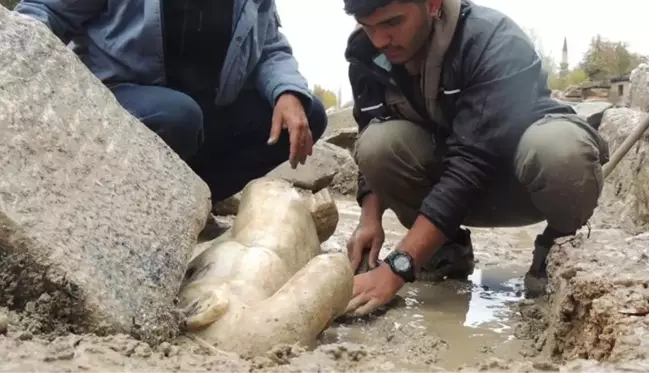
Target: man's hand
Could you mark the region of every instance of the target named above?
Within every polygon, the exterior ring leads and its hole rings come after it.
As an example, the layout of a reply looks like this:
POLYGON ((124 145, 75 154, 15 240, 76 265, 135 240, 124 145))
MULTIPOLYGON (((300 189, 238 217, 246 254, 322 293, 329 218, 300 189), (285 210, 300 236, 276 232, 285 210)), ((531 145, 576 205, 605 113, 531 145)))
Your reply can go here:
POLYGON ((369 193, 363 198, 361 212, 361 216, 357 227, 352 235, 347 242, 348 258, 349 256, 353 272, 357 272, 362 261, 366 250, 370 250, 368 264, 370 268, 376 267, 380 250, 385 238, 385 234, 382 225, 382 217, 384 209, 378 196, 373 193, 369 193))
POLYGON ((274 144, 278 139, 282 129, 288 129, 290 140, 290 150, 289 161, 292 168, 295 169, 298 163, 304 165, 307 157, 312 155, 313 142, 308 120, 303 106, 297 95, 290 93, 283 93, 278 99, 274 109, 270 134, 267 144, 274 144))
POLYGON ((369 249, 369 267, 372 268, 376 267, 380 250, 384 242, 385 238, 384 230, 380 221, 373 220, 369 220, 365 222, 360 222, 347 243, 347 250, 353 272, 357 271, 362 260, 366 250, 369 249))
MULTIPOLYGON (((354 287, 352 300, 348 304, 346 312, 352 315, 365 315, 390 302, 403 285, 404 281, 401 277, 394 273, 387 264, 383 263, 375 269, 363 274, 354 277, 354 287)), ((421 266, 431 258, 435 252, 447 239, 426 217, 419 215, 406 235, 397 246, 395 250, 408 253, 414 260, 415 273, 419 273, 421 266)))
POLYGON ((374 311, 378 308, 390 302, 404 284, 404 280, 393 272, 387 264, 383 263, 376 268, 368 272, 355 276, 354 281, 353 296, 347 307, 346 312, 353 316, 359 316, 366 315, 374 311))

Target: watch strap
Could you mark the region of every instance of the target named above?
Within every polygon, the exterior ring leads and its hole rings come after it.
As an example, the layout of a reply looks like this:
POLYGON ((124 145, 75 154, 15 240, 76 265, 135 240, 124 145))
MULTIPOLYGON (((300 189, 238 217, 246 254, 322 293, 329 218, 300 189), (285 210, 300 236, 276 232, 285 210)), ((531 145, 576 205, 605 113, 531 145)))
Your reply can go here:
POLYGON ((385 258, 384 262, 387 263, 391 270, 400 277, 406 282, 414 282, 416 278, 415 273, 414 264, 414 260, 409 254, 402 252, 397 251, 393 251, 385 258), (405 271, 397 269, 394 264, 394 260, 399 257, 404 257, 408 260, 409 264, 409 269, 405 271))

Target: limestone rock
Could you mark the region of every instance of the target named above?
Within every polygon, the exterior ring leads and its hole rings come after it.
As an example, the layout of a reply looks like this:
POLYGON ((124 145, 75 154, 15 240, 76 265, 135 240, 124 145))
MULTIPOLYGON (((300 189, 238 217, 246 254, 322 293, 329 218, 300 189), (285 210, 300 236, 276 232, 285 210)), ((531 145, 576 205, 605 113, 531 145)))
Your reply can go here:
MULTIPOLYGON (((645 134, 629 151, 609 176, 605 182, 597 213, 592 220, 595 225, 606 227, 620 227, 633 234, 641 233, 649 228, 649 159, 649 132, 645 134)), ((603 137, 609 144, 610 153, 613 154, 632 131, 644 118, 647 114, 627 108, 614 108, 605 110, 599 130, 603 137)))
POLYGON ((296 187, 315 192, 327 187, 336 193, 344 195, 352 195, 356 193, 356 177, 358 169, 349 151, 337 146, 320 140, 314 147, 312 156, 307 158, 307 162, 303 165, 298 165, 297 169, 292 170, 287 161, 269 173, 268 176, 277 177, 281 178, 290 182, 296 187))
POLYGON ((329 189, 341 195, 349 195, 353 196, 356 194, 357 186, 357 178, 358 168, 350 152, 338 146, 324 142, 321 147, 328 149, 335 160, 337 165, 335 174, 329 189))
POLYGON ((577 113, 582 116, 587 120, 590 125, 597 129, 600 126, 604 112, 609 109, 613 107, 613 104, 607 101, 602 101, 595 100, 591 101, 586 101, 573 105, 573 107, 577 113))
POLYGON ((20 310, 30 301, 37 305, 45 292, 49 308, 45 308, 43 331, 64 327, 75 332, 128 333, 149 342, 155 343, 175 335, 178 327, 173 302, 184 275, 189 257, 210 210, 209 189, 161 139, 120 106, 112 94, 54 34, 38 21, 0 7, 0 175, 0 289, 0 304, 20 310))
POLYGON ((323 137, 327 137, 339 129, 352 127, 356 127, 357 125, 353 116, 353 107, 348 107, 335 111, 328 115, 328 125, 323 137))
POLYGON ((322 145, 321 141, 314 145, 312 155, 308 157, 304 165, 298 165, 296 169, 292 169, 288 161, 285 162, 270 172, 268 176, 281 178, 290 182, 296 187, 316 192, 330 185, 337 171, 337 163, 333 152, 322 145))
POLYGON ((627 362, 613 363, 602 363, 594 360, 576 359, 571 361, 567 361, 564 365, 560 367, 560 372, 576 372, 583 373, 587 372, 598 373, 608 372, 612 373, 624 371, 625 372, 645 372, 649 371, 649 360, 639 361, 641 360, 636 360, 627 362))
POLYGON ((584 234, 579 234, 575 239, 555 245, 550 254, 548 268, 550 275, 551 300, 548 345, 553 353, 567 359, 578 357, 613 363, 649 360, 649 292, 649 234, 628 238, 622 230, 598 230, 592 232, 590 238, 586 239, 584 234))
POLYGON ((633 70, 630 76, 629 105, 630 108, 640 110, 644 112, 649 112, 649 65, 644 63, 633 70))
POLYGON ((351 127, 347 127, 335 130, 330 135, 326 136, 323 140, 328 143, 332 144, 345 149, 349 151, 353 151, 358 133, 358 128, 355 126, 351 127))

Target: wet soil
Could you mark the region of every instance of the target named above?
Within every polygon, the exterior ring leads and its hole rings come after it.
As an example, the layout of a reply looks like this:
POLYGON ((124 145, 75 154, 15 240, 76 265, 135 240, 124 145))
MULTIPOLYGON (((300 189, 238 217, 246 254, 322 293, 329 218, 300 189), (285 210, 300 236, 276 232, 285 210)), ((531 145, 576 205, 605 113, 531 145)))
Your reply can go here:
MULTIPOLYGON (((494 230, 471 228, 477 264, 473 274, 465 281, 447 281, 440 283, 418 282, 406 285, 400 292, 397 301, 388 309, 370 320, 362 320, 335 325, 325 332, 322 339, 323 343, 351 342, 378 349, 403 342, 394 342, 395 336, 400 336, 408 343, 414 343, 408 335, 416 335, 435 339, 434 347, 428 349, 426 361, 440 368, 449 370, 464 366, 478 364, 491 357, 509 360, 516 360, 537 355, 526 351, 533 342, 534 335, 530 335, 521 325, 526 325, 519 308, 523 298, 523 277, 529 264, 534 237, 543 229, 540 225, 522 228, 494 230)), ((338 200, 340 219, 337 234, 322 246, 329 251, 345 251, 347 237, 351 235, 358 221, 359 211, 354 200, 338 200)), ((383 218, 386 238, 380 258, 384 258, 406 232, 392 212, 388 210, 383 218)), ((407 364, 395 367, 399 370, 412 369, 407 364)))
MULTIPOLYGON (((6 331, 0 326, 0 371, 213 371, 273 371, 277 372, 316 371, 446 371, 464 368, 470 370, 546 371, 559 369, 544 352, 547 304, 544 300, 523 300, 522 279, 531 258, 532 242, 542 225, 512 229, 471 229, 476 259, 476 270, 466 281, 447 281, 435 284, 422 282, 410 284, 401 290, 395 302, 381 312, 368 318, 340 320, 321 335, 315 347, 279 346, 266 356, 245 360, 232 353, 226 353, 195 339, 181 338, 173 343, 166 343, 154 349, 125 335, 102 337, 88 335, 44 336, 33 333, 30 317, 0 309, 0 324, 5 314, 9 317, 6 331)), ((339 200, 340 220, 336 234, 322 246, 326 251, 344 251, 346 241, 358 222, 359 210, 353 200, 339 200)), ((400 240, 405 230, 389 211, 385 217, 386 241, 381 258, 400 240)), ((566 371, 602 370, 601 366, 589 362, 577 361, 560 367, 566 371)), ((222 224, 232 220, 226 217, 218 219, 222 224)))
MULTIPOLYGON (((514 359, 520 358, 520 352, 523 347, 523 341, 516 339, 516 303, 522 299, 522 272, 517 268, 495 268, 488 270, 477 269, 467 282, 450 281, 439 284, 419 283, 408 285, 399 293, 399 297, 392 308, 370 320, 363 320, 335 325, 324 333, 321 343, 332 343, 351 342, 379 349, 391 344, 398 343, 395 339, 410 338, 411 335, 434 336, 436 346, 428 351, 430 362, 444 369, 455 369, 467 364, 478 363, 491 356, 514 359)), ((408 369, 407 363, 404 367, 398 364, 397 369, 408 369)))

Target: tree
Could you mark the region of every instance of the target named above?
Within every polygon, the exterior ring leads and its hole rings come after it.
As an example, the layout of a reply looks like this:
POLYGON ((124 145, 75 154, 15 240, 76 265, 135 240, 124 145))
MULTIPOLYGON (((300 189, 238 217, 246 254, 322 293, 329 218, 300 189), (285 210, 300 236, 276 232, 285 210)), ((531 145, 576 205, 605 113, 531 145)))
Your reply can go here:
POLYGON ((569 72, 565 78, 567 87, 568 86, 573 85, 580 85, 584 83, 589 81, 589 79, 586 73, 583 69, 577 68, 569 71, 569 72))
POLYGON ((597 35, 591 39, 589 48, 583 57, 580 66, 583 69, 590 80, 604 80, 609 79, 626 74, 643 62, 647 62, 647 56, 645 56, 629 51, 627 43, 612 41, 605 39, 600 35, 597 35))
POLYGON ((564 76, 561 74, 555 75, 549 79, 549 88, 556 90, 564 90, 571 86, 579 86, 589 81, 589 79, 586 73, 583 69, 579 68, 575 68, 567 71, 564 76))
POLYGON ((327 109, 337 105, 338 99, 336 95, 332 90, 328 90, 317 84, 313 88, 313 94, 319 98, 322 102, 326 110, 327 109))
POLYGON ((550 89, 557 90, 564 90, 572 85, 580 85, 588 81, 588 77, 582 68, 570 69, 568 65, 564 64, 558 64, 550 54, 545 51, 540 35, 533 29, 527 29, 526 31, 536 50, 542 61, 543 69, 548 73, 548 85, 550 89))

